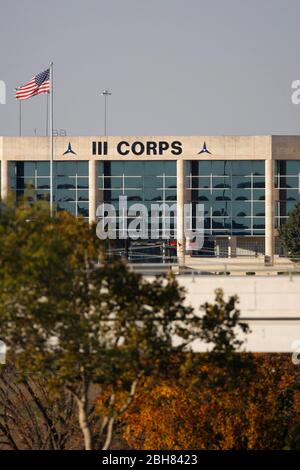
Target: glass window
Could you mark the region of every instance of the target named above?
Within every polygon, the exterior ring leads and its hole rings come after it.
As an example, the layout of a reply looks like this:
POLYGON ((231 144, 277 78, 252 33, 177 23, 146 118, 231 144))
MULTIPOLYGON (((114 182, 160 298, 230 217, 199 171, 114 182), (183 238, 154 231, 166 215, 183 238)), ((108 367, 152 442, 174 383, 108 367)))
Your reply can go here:
POLYGON ((160 187, 160 182, 158 177, 156 176, 145 176, 144 179, 144 190, 148 189, 149 188, 156 188, 160 187))
POLYGON ((232 190, 232 197, 233 201, 244 201, 251 200, 251 189, 244 189, 236 188, 232 190))
POLYGON ((176 167, 176 162, 172 161, 165 161, 164 164, 164 171, 165 175, 171 176, 175 176, 176 178, 176 172, 177 174, 176 167))
POLYGON ((79 162, 77 162, 77 176, 83 176, 88 177, 89 174, 88 163, 89 162, 83 161, 79 162))
POLYGON ((210 188, 211 184, 211 178, 209 177, 192 177, 191 180, 192 188, 210 188))
POLYGON ((265 199, 265 191, 263 190, 254 189, 253 192, 253 200, 260 201, 266 200, 265 199))
POLYGON ((263 203, 257 202, 253 204, 253 216, 256 217, 260 217, 258 216, 264 217, 265 215, 265 204, 263 203))
POLYGON ((56 200, 59 202, 75 202, 76 200, 76 191, 74 190, 57 190, 55 196, 56 200))
POLYGON ((252 169, 253 175, 259 175, 263 176, 265 173, 265 162, 263 161, 252 161, 252 169))
POLYGON ((129 188, 135 189, 133 188, 138 188, 142 189, 142 178, 140 177, 125 177, 125 181, 124 182, 125 188, 129 188))
POLYGON ((122 177, 108 177, 110 178, 105 177, 105 183, 104 187, 107 189, 122 189, 123 187, 123 182, 124 178, 122 177))
POLYGON ((77 187, 80 189, 88 189, 89 185, 89 181, 88 178, 79 177, 78 179, 77 177, 77 187))
POLYGON ((168 201, 176 201, 177 197, 177 193, 176 190, 170 190, 166 189, 164 192, 165 196, 165 200, 168 201))
POLYGON ((146 188, 144 192, 146 202, 147 201, 159 201, 163 200, 163 192, 162 190, 158 190, 154 188, 149 188, 146 188))
POLYGON ((19 166, 23 166, 23 176, 26 177, 35 177, 35 162, 21 162, 21 165, 19 166))
POLYGON ((105 193, 107 192, 109 196, 107 197, 109 198, 105 198, 105 201, 108 202, 109 200, 114 201, 118 201, 120 196, 124 195, 122 190, 113 190, 109 191, 105 191, 105 193))
POLYGON ((238 176, 250 176, 252 173, 252 162, 250 161, 245 161, 239 160, 237 161, 232 161, 232 174, 238 176))
POLYGON ((45 161, 40 161, 36 163, 37 173, 38 176, 50 176, 50 163, 45 161))
POLYGON ((105 165, 110 168, 105 168, 105 176, 113 175, 114 176, 122 176, 124 173, 124 163, 126 162, 115 161, 111 161, 113 162, 105 162, 109 165, 105 165), (106 171, 109 169, 109 172, 106 171))
POLYGON ((251 228, 251 218, 249 217, 237 217, 232 220, 233 228, 236 229, 246 229, 250 230, 251 228))
POLYGON ((56 183, 57 189, 75 189, 76 187, 76 178, 74 177, 56 177, 56 183))
POLYGON ((234 218, 243 217, 250 217, 251 215, 251 203, 248 202, 238 201, 239 202, 235 201, 232 207, 233 216, 234 218))
POLYGON ((251 177, 245 176, 233 176, 232 179, 232 187, 234 188, 238 188, 242 189, 251 188, 251 177))
POLYGON ((144 172, 145 170, 145 175, 163 175, 164 171, 164 162, 162 161, 145 161, 144 163, 145 167, 144 172))
POLYGON ((165 177, 164 181, 165 185, 166 188, 173 189, 177 187, 177 179, 174 177, 165 177))
POLYGON ((89 199, 89 192, 86 190, 78 190, 77 193, 77 200, 80 201, 88 201, 89 199))
MULTIPOLYGON (((194 174, 194 171, 193 174, 203 176, 210 176, 212 172, 212 165, 211 161, 199 161, 197 170, 194 174)), ((195 163, 197 162, 192 162, 195 163)))
POLYGON ((199 191, 192 191, 192 200, 195 201, 210 201, 211 199, 211 194, 210 190, 203 190, 199 191))
POLYGON ((228 189, 214 189, 212 192, 212 196, 213 200, 218 201, 230 201, 231 199, 231 191, 228 189))
POLYGON ((212 221, 212 228, 215 229, 231 229, 230 219, 226 218, 213 218, 212 221))
POLYGON ((142 191, 136 190, 130 190, 126 189, 124 192, 124 196, 126 196, 128 201, 141 201, 143 200, 142 195, 142 191))
POLYGON ((253 229, 257 230, 258 229, 264 229, 265 227, 265 219, 263 218, 253 218, 253 229))
POLYGON ((212 163, 212 171, 211 171, 213 176, 221 176, 226 174, 226 161, 216 161, 218 160, 210 162, 212 163))
POLYGON ((279 179, 279 187, 282 188, 298 188, 299 182, 299 177, 294 177, 290 176, 284 177, 286 176, 281 176, 279 179))
POLYGON ((285 200, 290 201, 298 201, 299 195, 299 194, 298 190, 292 189, 288 189, 284 190, 280 190, 279 193, 279 199, 283 201, 285 200))
POLYGON ((76 162, 56 162, 56 173, 57 177, 71 176, 75 176, 76 174, 76 162))
POLYGON ((253 180, 253 188, 264 188, 265 186, 265 178, 263 177, 254 177, 253 180))
POLYGON ((216 217, 229 216, 231 212, 231 205, 230 203, 218 202, 214 202, 212 208, 212 216, 216 217))
POLYGON ((136 176, 140 175, 143 170, 143 162, 139 162, 125 161, 124 164, 124 175, 129 176, 136 176), (136 165, 137 163, 137 167, 136 165))
MULTIPOLYGON (((84 161, 68 162, 54 162, 53 173, 54 199, 57 203, 57 211, 66 210, 77 216, 76 201, 86 201, 83 203, 88 205, 88 189, 89 185, 88 176, 88 162, 84 161)), ((11 162, 9 166, 11 176, 10 181, 11 187, 17 187, 16 198, 21 198, 30 203, 39 200, 50 200, 50 161, 37 161, 35 162, 11 162)))
POLYGON ((15 162, 8 162, 8 166, 9 176, 11 178, 15 178, 16 174, 16 166, 15 162))
POLYGON ((50 178, 37 178, 37 189, 50 189, 50 178))
POLYGON ((287 160, 289 161, 283 162, 282 163, 284 174, 281 170, 281 174, 284 175, 298 175, 299 173, 299 161, 287 160))
POLYGON ((230 179, 225 177, 213 177, 212 180, 212 187, 215 188, 230 188, 230 179))

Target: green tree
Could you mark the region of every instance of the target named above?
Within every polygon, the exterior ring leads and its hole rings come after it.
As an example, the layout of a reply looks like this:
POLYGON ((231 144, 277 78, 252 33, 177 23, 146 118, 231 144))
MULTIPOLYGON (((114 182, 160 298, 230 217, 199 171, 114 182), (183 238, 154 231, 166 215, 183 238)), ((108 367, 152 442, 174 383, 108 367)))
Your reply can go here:
POLYGON ((286 223, 279 228, 279 237, 282 244, 284 248, 287 252, 290 258, 300 258, 300 203, 298 203, 290 214, 286 223))
POLYGON ((212 352, 218 354, 223 354, 227 355, 232 353, 239 349, 245 341, 237 336, 242 332, 246 334, 250 331, 248 325, 240 320, 240 312, 236 305, 238 301, 238 296, 230 296, 226 302, 222 289, 217 289, 215 292, 215 302, 211 303, 205 302, 201 307, 201 309, 204 313, 198 321, 199 323, 198 332, 200 340, 201 339, 206 343, 212 345, 212 352))
POLYGON ((0 337, 4 339, 8 347, 8 358, 25 378, 29 372, 33 376, 41 374, 47 382, 50 392, 58 395, 62 390, 70 392, 77 404, 79 424, 83 435, 85 449, 102 448, 107 449, 111 442, 116 417, 124 412, 132 401, 139 379, 155 370, 167 369, 170 356, 182 352, 191 339, 190 328, 194 315, 191 308, 184 306, 184 294, 173 277, 166 279, 158 278, 151 284, 128 270, 125 264, 116 260, 110 263, 104 263, 101 242, 97 239, 95 227, 62 212, 51 220, 44 206, 14 208, 8 204, 1 207, 0 226, 0 337), (110 387, 109 407, 98 419, 94 412, 95 386, 98 394, 110 387), (116 405, 116 391, 124 391, 126 398, 121 407, 116 405), (173 346, 175 335, 181 339, 173 346))

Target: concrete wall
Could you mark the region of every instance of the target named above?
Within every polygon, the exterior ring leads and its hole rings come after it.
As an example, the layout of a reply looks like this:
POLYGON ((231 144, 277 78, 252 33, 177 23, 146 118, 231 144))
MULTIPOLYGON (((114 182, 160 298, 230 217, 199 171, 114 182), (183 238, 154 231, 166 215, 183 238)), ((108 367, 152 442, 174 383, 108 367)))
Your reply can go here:
MULTIPOLYGON (((213 303, 215 289, 222 287, 226 297, 237 294, 240 300, 238 306, 241 312, 241 316, 249 325, 252 331, 247 337, 246 350, 257 352, 292 352, 292 342, 300 339, 300 276, 295 276, 290 280, 288 276, 261 276, 257 278, 249 276, 197 276, 193 281, 191 276, 178 276, 178 283, 186 289, 186 303, 194 308, 200 314, 200 305, 207 301, 213 303)), ((200 351, 206 350, 208 346, 198 343, 194 347, 200 351)))
MULTIPOLYGON (((133 160, 170 159, 175 160, 179 158, 188 159, 194 159, 204 158, 205 160, 224 159, 266 159, 271 158, 271 136, 198 136, 110 136, 106 137, 100 136, 76 136, 54 137, 54 160, 73 160, 75 155, 63 155, 70 141, 73 149, 76 153, 75 158, 80 159, 115 160, 133 160), (145 143, 149 141, 157 142, 162 141, 170 142, 179 141, 182 143, 183 153, 178 156, 172 154, 171 149, 164 152, 163 156, 157 155, 148 156, 144 154, 137 157, 131 153, 123 156, 117 152, 117 144, 121 141, 126 141, 131 144, 136 141, 145 143), (100 141, 108 143, 108 155, 104 156, 92 156, 92 141, 100 141), (202 148, 204 140, 211 154, 205 153, 199 156, 199 152, 202 148)), ((50 155, 49 137, 35 137, 2 137, 3 156, 0 149, 0 158, 10 160, 45 160, 49 159, 50 155)))

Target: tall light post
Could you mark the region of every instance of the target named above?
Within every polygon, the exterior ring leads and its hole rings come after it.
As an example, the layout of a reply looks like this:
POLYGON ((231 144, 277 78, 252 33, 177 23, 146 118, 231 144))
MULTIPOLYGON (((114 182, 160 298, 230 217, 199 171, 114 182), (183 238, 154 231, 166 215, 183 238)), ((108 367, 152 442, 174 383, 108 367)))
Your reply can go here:
POLYGON ((107 133, 107 97, 110 96, 111 96, 111 92, 109 90, 105 90, 100 94, 103 96, 104 96, 105 103, 104 108, 104 134, 106 137, 107 133))

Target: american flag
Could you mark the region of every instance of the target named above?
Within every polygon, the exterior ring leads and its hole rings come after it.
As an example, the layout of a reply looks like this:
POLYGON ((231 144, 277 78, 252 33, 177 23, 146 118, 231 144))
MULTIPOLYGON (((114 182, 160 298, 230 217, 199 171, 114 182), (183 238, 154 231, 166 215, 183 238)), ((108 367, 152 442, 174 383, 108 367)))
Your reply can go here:
POLYGON ((32 78, 29 82, 24 85, 20 87, 16 88, 16 99, 20 100, 24 100, 39 94, 44 93, 50 92, 50 68, 38 74, 32 78))

